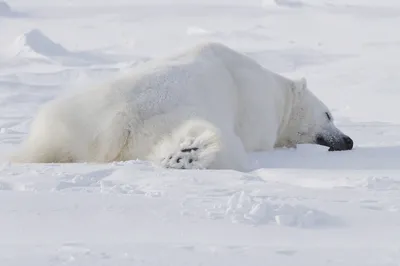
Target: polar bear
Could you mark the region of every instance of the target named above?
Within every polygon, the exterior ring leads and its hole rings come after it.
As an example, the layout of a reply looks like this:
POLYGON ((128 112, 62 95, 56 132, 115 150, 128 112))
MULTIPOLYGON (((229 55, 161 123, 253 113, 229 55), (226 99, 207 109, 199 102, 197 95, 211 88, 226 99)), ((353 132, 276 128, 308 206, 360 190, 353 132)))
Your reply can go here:
POLYGON ((136 159, 150 161, 162 167, 177 169, 231 169, 241 171, 248 169, 247 153, 254 151, 266 151, 281 147, 296 147, 297 144, 310 143, 327 146, 331 150, 349 150, 353 148, 353 141, 335 126, 329 109, 309 90, 305 79, 292 80, 268 70, 249 57, 222 44, 210 42, 198 45, 188 50, 167 58, 147 62, 138 66, 128 74, 122 75, 105 83, 65 96, 56 98, 43 106, 32 123, 29 134, 22 147, 13 157, 12 161, 17 162, 51 163, 84 162, 106 162, 132 160, 136 159))

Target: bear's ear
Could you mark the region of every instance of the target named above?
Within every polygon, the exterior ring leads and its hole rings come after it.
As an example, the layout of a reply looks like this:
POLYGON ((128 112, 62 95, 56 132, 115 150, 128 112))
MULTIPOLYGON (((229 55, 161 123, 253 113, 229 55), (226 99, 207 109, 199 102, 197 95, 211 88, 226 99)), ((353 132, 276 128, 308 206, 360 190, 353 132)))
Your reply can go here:
POLYGON ((307 82, 306 78, 302 77, 303 78, 293 81, 293 85, 292 88, 294 93, 297 94, 302 93, 306 88, 307 90, 307 82))
POLYGON ((307 82, 306 78, 302 77, 299 82, 302 90, 307 89, 307 82))
POLYGON ((296 81, 296 84, 299 91, 302 91, 306 89, 307 87, 307 82, 306 78, 302 77, 302 78, 296 81))

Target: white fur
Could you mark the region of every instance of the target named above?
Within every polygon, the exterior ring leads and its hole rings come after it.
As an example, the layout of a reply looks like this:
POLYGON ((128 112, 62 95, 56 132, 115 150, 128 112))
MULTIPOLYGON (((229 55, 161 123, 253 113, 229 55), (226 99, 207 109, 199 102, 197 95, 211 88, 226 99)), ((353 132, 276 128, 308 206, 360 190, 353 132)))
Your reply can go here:
POLYGON ((66 97, 61 97, 50 102, 41 109, 33 123, 29 135, 22 148, 12 159, 16 162, 105 162, 136 159, 150 160, 164 167, 172 168, 197 169, 212 168, 217 169, 226 168, 241 170, 246 169, 246 152, 271 150, 276 147, 293 146, 299 143, 311 143, 316 133, 325 130, 336 130, 332 123, 326 121, 324 113, 329 109, 307 89, 305 80, 293 81, 267 70, 248 57, 220 44, 206 43, 179 55, 161 60, 155 60, 141 65, 129 74, 97 87, 87 89, 66 97))

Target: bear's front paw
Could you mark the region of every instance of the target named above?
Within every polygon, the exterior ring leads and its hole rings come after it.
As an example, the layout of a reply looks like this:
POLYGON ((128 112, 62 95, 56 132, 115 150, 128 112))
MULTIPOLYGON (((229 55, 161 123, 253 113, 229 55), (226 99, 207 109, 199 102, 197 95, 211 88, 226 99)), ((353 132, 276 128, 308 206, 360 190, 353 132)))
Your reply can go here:
POLYGON ((197 154, 198 148, 196 147, 186 147, 188 148, 184 148, 180 149, 177 153, 171 155, 167 158, 166 158, 162 161, 162 165, 166 168, 181 169, 197 169, 202 168, 197 165, 196 164, 198 159, 198 155, 197 154))

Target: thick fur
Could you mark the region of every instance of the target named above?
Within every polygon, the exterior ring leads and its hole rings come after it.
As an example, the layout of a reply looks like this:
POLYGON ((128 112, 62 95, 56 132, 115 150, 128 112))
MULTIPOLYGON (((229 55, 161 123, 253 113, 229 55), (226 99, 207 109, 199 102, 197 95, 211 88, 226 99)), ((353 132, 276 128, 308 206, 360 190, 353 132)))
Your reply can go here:
POLYGON ((205 43, 176 56, 160 60, 150 61, 139 66, 129 74, 96 87, 92 87, 71 95, 58 98, 48 103, 40 110, 32 124, 29 135, 18 153, 12 157, 12 161, 44 163, 57 162, 109 162, 117 160, 149 160, 163 167, 181 169, 225 169, 246 170, 247 151, 263 151, 285 146, 293 147, 300 143, 313 143, 317 133, 326 132, 340 132, 325 117, 328 108, 309 91, 305 79, 294 81, 267 70, 250 58, 223 45, 215 43, 205 43))

